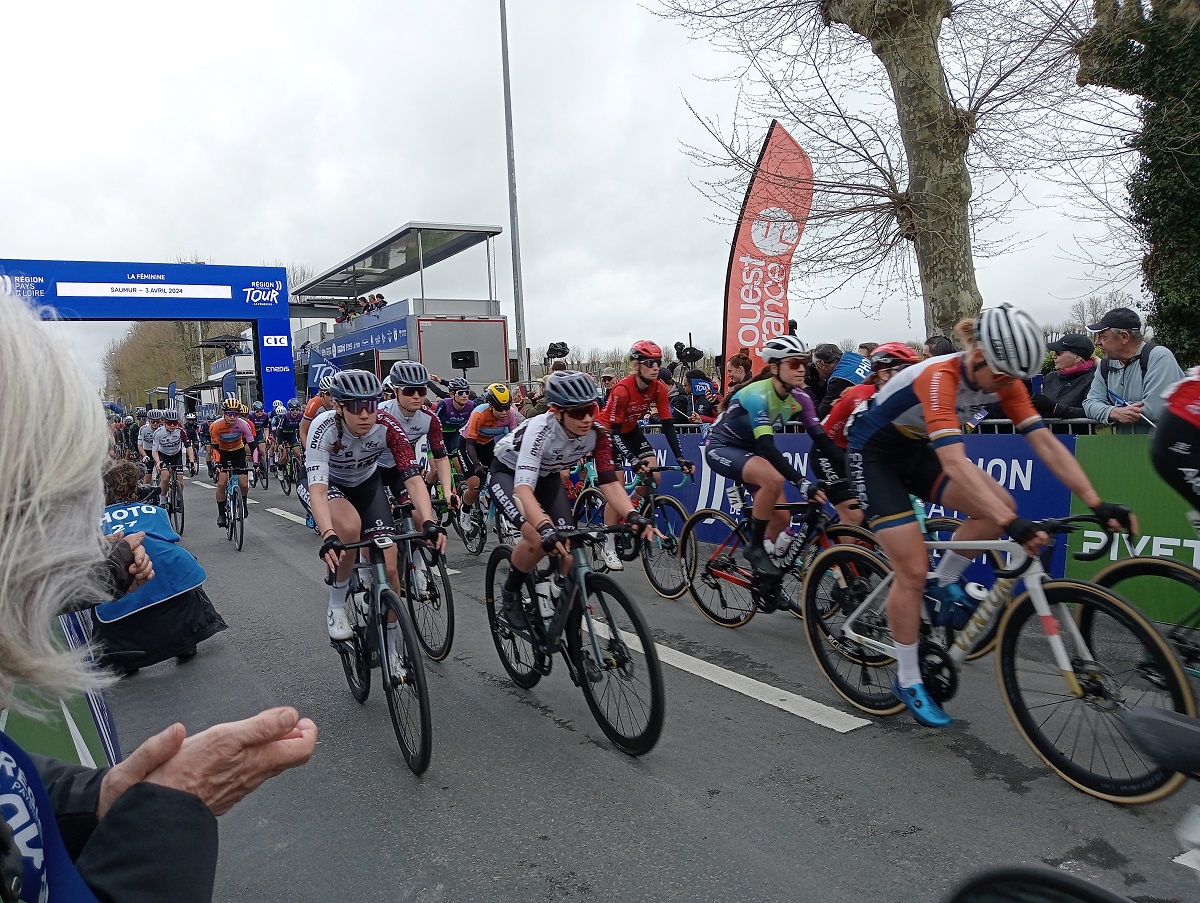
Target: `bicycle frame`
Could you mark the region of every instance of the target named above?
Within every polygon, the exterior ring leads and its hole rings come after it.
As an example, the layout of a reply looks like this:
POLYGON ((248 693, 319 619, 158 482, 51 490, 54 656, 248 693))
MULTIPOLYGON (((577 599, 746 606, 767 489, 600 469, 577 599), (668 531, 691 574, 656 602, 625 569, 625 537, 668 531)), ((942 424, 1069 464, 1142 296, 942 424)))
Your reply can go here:
MULTIPOLYGON (((1011 595, 1012 586, 1022 578, 1043 627, 1056 664, 1062 674, 1071 694, 1077 698, 1084 696, 1060 631, 1065 630, 1070 637, 1073 648, 1085 654, 1088 662, 1094 659, 1074 619, 1070 617, 1057 617, 1051 609, 1042 587, 1042 583, 1051 579, 1038 558, 1029 556, 1019 544, 1011 540, 967 541, 946 541, 929 540, 924 543, 928 550, 953 550, 970 558, 979 552, 994 551, 1008 555, 1012 567, 998 573, 997 582, 972 615, 967 625, 957 633, 954 645, 946 651, 956 666, 961 666, 975 641, 995 618, 999 617, 1011 595)), ((894 657, 894 647, 853 631, 854 623, 863 613, 886 605, 886 594, 895 575, 891 571, 845 621, 841 631, 843 637, 882 655, 894 657)))
MULTIPOLYGON (((542 637, 547 648, 553 650, 559 646, 559 642, 571 613, 576 597, 582 593, 579 602, 596 661, 602 661, 603 657, 587 598, 585 586, 587 575, 592 572, 585 549, 586 542, 574 543, 571 551, 572 562, 562 580, 563 588, 570 584, 570 592, 561 592, 556 602, 555 613, 548 623, 541 626, 542 637)), ((551 559, 549 572, 534 571, 542 577, 535 582, 535 586, 553 579, 554 575, 561 572, 555 559, 551 559)))

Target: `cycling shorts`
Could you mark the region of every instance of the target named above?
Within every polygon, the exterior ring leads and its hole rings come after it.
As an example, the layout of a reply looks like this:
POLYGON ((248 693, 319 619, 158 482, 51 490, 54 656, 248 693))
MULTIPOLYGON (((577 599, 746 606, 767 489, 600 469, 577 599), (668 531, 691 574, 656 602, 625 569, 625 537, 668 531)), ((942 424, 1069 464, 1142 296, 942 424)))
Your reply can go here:
POLYGON ((747 462, 756 456, 754 452, 738 446, 728 445, 715 445, 711 443, 705 446, 704 453, 705 461, 710 469, 720 475, 734 480, 738 482, 744 482, 742 472, 747 462))
POLYGON ((467 451, 467 447, 464 442, 464 457, 473 471, 479 469, 486 473, 491 467, 494 461, 494 443, 480 444, 475 442, 473 447, 474 455, 467 451))
MULTIPOLYGON (((395 535, 396 531, 390 504, 387 498, 379 468, 368 479, 356 486, 345 486, 332 482, 327 485, 327 496, 328 500, 343 499, 349 502, 359 515, 361 524, 360 535, 364 540, 386 535, 395 535)), ((307 509, 311 510, 311 487, 304 481, 296 485, 297 495, 307 509)))
POLYGON ((642 459, 655 456, 655 452, 639 427, 636 426, 626 432, 618 432, 614 427, 609 434, 615 452, 614 457, 619 465, 623 461, 635 466, 642 459))
POLYGON ((463 436, 457 431, 445 433, 443 433, 443 440, 447 454, 452 455, 458 452, 463 444, 463 436))
POLYGON ((1200 429, 1168 409, 1160 419, 1151 443, 1151 461, 1162 479, 1191 504, 1194 510, 1200 510, 1200 462, 1200 429))
POLYGON ((220 457, 219 464, 223 465, 227 465, 235 469, 245 469, 247 466, 247 451, 245 447, 233 450, 221 450, 219 453, 220 457))
MULTIPOLYGON (((569 529, 574 526, 573 510, 560 476, 556 473, 539 477, 534 489, 535 498, 557 529, 569 529)), ((495 463, 487 475, 487 487, 497 508, 508 521, 519 529, 525 523, 525 519, 516 500, 514 490, 515 473, 495 463)))
POLYGON ((173 465, 182 465, 183 452, 181 451, 174 454, 168 454, 160 453, 159 457, 161 464, 160 466, 164 468, 173 465))
POLYGON ((864 510, 868 525, 875 531, 917 521, 910 495, 939 505, 948 481, 936 452, 928 442, 878 435, 862 449, 848 451, 849 478, 864 510))

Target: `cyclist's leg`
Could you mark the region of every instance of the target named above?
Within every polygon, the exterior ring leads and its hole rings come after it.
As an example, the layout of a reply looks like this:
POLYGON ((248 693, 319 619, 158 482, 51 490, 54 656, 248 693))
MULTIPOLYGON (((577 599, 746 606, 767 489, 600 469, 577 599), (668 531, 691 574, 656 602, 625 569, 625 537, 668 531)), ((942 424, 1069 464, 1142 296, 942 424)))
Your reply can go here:
POLYGON ((1152 440, 1151 459, 1154 467, 1163 480, 1193 507, 1186 515, 1196 531, 1200 535, 1200 486, 1200 429, 1177 415, 1168 411, 1161 418, 1152 440))
POLYGON ((229 476, 229 472, 225 470, 218 470, 215 494, 219 522, 225 515, 225 493, 229 476))
POLYGON ((159 505, 162 505, 166 500, 168 486, 171 479, 171 473, 166 457, 162 457, 162 462, 159 467, 159 505))
POLYGON ((521 531, 521 538, 514 547, 510 562, 510 570, 503 588, 503 610, 511 625, 519 629, 526 626, 525 618, 521 611, 519 593, 525 581, 545 555, 541 545, 540 537, 533 525, 526 521, 514 495, 515 475, 511 472, 494 464, 486 479, 493 500, 502 516, 521 531))

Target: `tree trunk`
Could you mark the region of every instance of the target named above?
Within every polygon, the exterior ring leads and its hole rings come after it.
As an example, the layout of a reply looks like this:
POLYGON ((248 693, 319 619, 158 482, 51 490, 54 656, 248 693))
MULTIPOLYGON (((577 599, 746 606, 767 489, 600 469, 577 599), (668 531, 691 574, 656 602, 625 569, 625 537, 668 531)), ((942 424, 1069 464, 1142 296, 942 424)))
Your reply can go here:
POLYGON ((949 334, 959 318, 976 316, 982 304, 974 273, 969 215, 972 188, 965 155, 975 127, 972 117, 951 103, 938 50, 940 27, 950 8, 944 0, 829 0, 823 6, 827 21, 841 23, 870 41, 873 51, 885 67, 892 86, 909 176, 906 207, 897 214, 914 244, 923 299, 926 329, 931 333, 949 334))

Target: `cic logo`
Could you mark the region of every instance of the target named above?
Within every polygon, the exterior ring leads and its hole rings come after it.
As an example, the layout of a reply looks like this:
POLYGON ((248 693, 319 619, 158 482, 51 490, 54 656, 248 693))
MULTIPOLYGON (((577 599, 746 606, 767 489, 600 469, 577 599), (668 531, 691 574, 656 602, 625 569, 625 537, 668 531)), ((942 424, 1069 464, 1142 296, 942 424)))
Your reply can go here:
POLYGON ((272 336, 262 336, 263 347, 288 347, 288 337, 285 335, 272 336))

